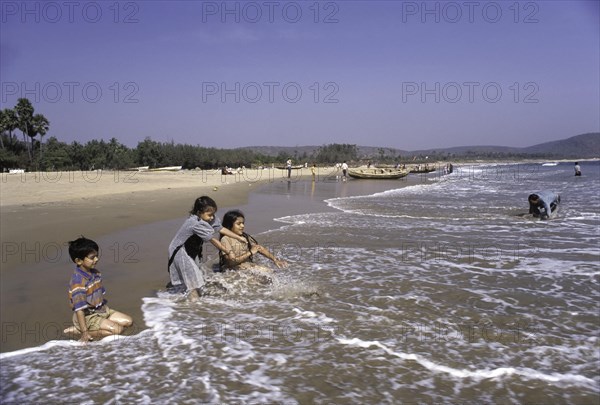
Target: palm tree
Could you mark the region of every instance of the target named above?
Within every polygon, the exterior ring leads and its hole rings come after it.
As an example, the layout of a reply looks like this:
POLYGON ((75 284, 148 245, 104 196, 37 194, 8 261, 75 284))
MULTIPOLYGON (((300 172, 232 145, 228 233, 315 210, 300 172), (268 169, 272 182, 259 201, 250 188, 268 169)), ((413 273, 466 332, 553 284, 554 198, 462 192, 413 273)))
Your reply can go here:
POLYGON ((32 152, 33 150, 33 144, 35 136, 40 135, 40 160, 43 156, 42 143, 43 136, 45 136, 49 128, 49 120, 41 114, 37 114, 32 117, 30 128, 29 126, 28 130, 28 134, 31 138, 32 152))
MULTIPOLYGON (((29 131, 31 127, 31 122, 33 118, 34 109, 30 101, 26 98, 19 98, 15 107, 15 110, 18 116, 18 127, 23 134, 23 139, 26 146, 27 144, 26 138, 29 134, 29 131)), ((30 163, 32 160, 32 150, 28 148, 30 163)), ((33 143, 33 137, 32 140, 33 143)))
MULTIPOLYGON (((26 143, 26 136, 31 137, 31 145, 28 149, 30 162, 33 162, 34 148, 34 138, 38 135, 40 135, 41 140, 49 128, 49 120, 40 114, 34 114, 34 108, 31 103, 27 98, 19 98, 15 107, 15 111, 18 116, 17 120, 18 128, 22 131, 24 140, 26 143)), ((40 155, 42 146, 40 141, 40 155)))
POLYGON ((4 132, 7 131, 5 121, 6 121, 5 117, 5 113, 4 110, 0 110, 0 148, 5 149, 3 139, 2 137, 4 132))
POLYGON ((12 144, 16 143, 16 134, 13 140, 13 131, 18 129, 18 118, 14 109, 6 109, 2 110, 2 124, 3 130, 8 131, 10 143, 12 144))

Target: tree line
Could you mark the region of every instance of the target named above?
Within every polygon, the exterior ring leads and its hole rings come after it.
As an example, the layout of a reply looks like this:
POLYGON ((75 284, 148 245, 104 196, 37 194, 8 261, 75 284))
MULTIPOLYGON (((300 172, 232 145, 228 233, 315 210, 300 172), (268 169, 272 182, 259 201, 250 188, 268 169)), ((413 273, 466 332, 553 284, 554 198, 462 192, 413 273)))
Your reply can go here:
POLYGON ((50 128, 50 122, 43 114, 36 114, 31 102, 25 98, 20 98, 13 109, 0 110, 0 171, 18 168, 30 171, 73 170, 120 170, 144 166, 152 168, 171 166, 181 166, 185 169, 213 169, 226 167, 254 167, 284 164, 286 160, 291 158, 295 164, 306 164, 331 165, 345 161, 352 165, 364 164, 368 162, 388 164, 433 162, 438 161, 455 161, 459 159, 497 159, 534 158, 549 157, 548 153, 529 154, 521 153, 467 151, 462 153, 449 153, 442 151, 430 151, 427 156, 422 155, 400 156, 395 150, 380 148, 369 154, 361 154, 356 144, 328 144, 311 151, 300 154, 292 148, 281 149, 276 156, 262 152, 255 148, 222 149, 169 142, 157 142, 147 137, 134 148, 127 147, 114 137, 107 142, 103 140, 91 140, 84 144, 76 141, 69 144, 62 142, 55 137, 50 137, 44 143, 44 137, 50 128), (22 134, 22 141, 16 134, 17 129, 22 134))
POLYGON ((0 110, 0 162, 9 161, 6 163, 22 163, 23 165, 32 166, 35 161, 43 159, 42 139, 46 134, 49 128, 50 122, 43 114, 36 114, 33 106, 29 100, 25 98, 20 98, 13 109, 8 109, 0 110), (18 128, 21 132, 24 141, 19 141, 15 132, 18 128), (35 140, 39 134, 40 140, 35 140), (38 154, 36 157, 36 147, 37 146, 38 154))
POLYGON ((284 163, 287 159, 292 158, 297 163, 333 164, 344 161, 354 161, 358 158, 357 145, 337 144, 326 145, 310 154, 305 153, 300 156, 283 152, 273 156, 246 148, 223 149, 165 142, 157 142, 147 137, 134 148, 130 148, 120 142, 114 137, 107 142, 103 140, 91 140, 84 144, 74 141, 69 144, 52 137, 43 142, 50 126, 49 120, 41 114, 36 114, 30 100, 21 97, 13 109, 0 110, 0 171, 18 168, 30 171, 69 170, 118 170, 146 166, 151 168, 171 166, 180 166, 184 169, 211 169, 228 167, 253 167, 284 163), (22 141, 18 139, 17 130, 21 132, 22 141))

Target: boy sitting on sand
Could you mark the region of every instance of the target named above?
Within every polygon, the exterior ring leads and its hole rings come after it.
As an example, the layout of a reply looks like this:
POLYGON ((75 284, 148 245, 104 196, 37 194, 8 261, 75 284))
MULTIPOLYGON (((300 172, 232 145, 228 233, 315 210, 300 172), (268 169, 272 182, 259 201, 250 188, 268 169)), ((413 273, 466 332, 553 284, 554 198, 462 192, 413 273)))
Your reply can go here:
POLYGON ((108 336, 122 333, 124 328, 132 325, 132 317, 111 309, 106 305, 107 301, 104 297, 105 291, 102 281, 101 274, 95 267, 99 259, 98 254, 99 247, 96 242, 82 236, 74 241, 69 242, 69 253, 72 260, 77 265, 70 281, 68 294, 74 312, 73 317, 74 326, 65 330, 65 334, 70 335, 81 333, 80 341, 85 342, 108 336))

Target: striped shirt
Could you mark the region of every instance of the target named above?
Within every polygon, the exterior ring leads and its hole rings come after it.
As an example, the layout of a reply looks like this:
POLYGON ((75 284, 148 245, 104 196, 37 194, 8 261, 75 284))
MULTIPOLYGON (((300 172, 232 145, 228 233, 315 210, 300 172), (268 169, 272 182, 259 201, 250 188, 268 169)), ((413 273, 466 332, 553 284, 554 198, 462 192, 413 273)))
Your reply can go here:
POLYGON ((94 309, 102 306, 107 302, 103 297, 106 292, 102 283, 101 273, 95 269, 90 273, 85 272, 78 267, 76 267, 69 284, 69 298, 73 311, 76 311, 88 308, 94 309))

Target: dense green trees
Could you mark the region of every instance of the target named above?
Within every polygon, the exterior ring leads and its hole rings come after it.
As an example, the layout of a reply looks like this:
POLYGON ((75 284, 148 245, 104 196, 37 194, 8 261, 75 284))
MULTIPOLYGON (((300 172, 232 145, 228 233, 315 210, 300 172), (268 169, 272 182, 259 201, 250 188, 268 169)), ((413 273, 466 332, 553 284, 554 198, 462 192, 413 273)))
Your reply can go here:
MULTIPOLYGON (((6 130, 2 135, 5 147, 0 150, 0 170, 15 168, 24 168, 28 170, 93 170, 97 169, 118 170, 142 166, 150 166, 151 168, 180 165, 185 169, 210 169, 221 168, 226 165, 234 168, 243 166, 248 167, 267 166, 273 164, 282 164, 290 157, 297 163, 307 163, 332 164, 344 161, 352 162, 357 160, 357 149, 355 145, 327 145, 320 148, 311 156, 306 153, 299 154, 281 153, 276 156, 270 156, 246 148, 230 149, 221 149, 181 144, 156 142, 147 137, 134 148, 129 148, 113 138, 107 142, 103 140, 91 140, 84 144, 75 141, 69 144, 60 141, 55 137, 50 137, 44 144, 44 154, 38 153, 33 160, 29 159, 29 147, 25 141, 14 141, 6 130)), ((39 135, 41 131, 33 130, 39 135)), ((41 143, 36 140, 36 145, 41 143)))
POLYGON ((20 98, 13 109, 8 108, 0 111, 0 171, 16 168, 31 170, 83 170, 106 169, 118 170, 141 166, 159 167, 168 166, 182 166, 186 169, 200 168, 205 169, 222 167, 226 165, 232 167, 262 165, 277 161, 272 157, 246 149, 237 149, 229 150, 171 143, 162 143, 146 138, 133 149, 122 144, 114 137, 107 142, 103 140, 93 140, 83 144, 76 141, 69 144, 60 141, 55 137, 50 137, 45 143, 43 137, 47 134, 50 124, 49 120, 41 114, 36 114, 33 106, 27 98, 20 98), (18 140, 15 130, 21 130, 22 141, 18 140))
POLYGON ((296 151, 291 155, 286 151, 275 157, 245 148, 231 149, 221 149, 183 144, 163 143, 146 138, 133 149, 122 144, 114 137, 107 142, 103 140, 91 140, 84 144, 75 141, 69 144, 60 141, 55 137, 50 137, 45 143, 43 138, 49 130, 49 120, 41 114, 35 114, 34 108, 28 99, 20 98, 13 109, 0 110, 0 171, 16 168, 31 170, 83 170, 106 169, 118 170, 142 166, 159 167, 180 165, 185 169, 211 169, 225 167, 247 167, 269 165, 274 163, 281 164, 291 156, 298 163, 303 162, 336 163, 344 160, 351 161, 357 157, 356 145, 330 145, 324 146, 310 156, 305 152, 300 154, 296 151), (18 128, 24 140, 20 141, 14 133, 18 128))

